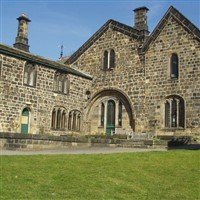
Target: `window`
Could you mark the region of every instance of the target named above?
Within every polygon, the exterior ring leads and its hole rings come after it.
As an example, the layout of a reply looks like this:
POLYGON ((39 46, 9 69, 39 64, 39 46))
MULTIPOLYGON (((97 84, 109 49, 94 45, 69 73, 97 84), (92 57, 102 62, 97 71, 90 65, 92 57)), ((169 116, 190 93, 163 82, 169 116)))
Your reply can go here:
POLYGON ((104 51, 104 62, 103 66, 104 70, 108 69, 108 51, 104 51))
POLYGON ((179 75, 179 64, 178 55, 174 53, 171 55, 170 64, 170 77, 173 79, 177 79, 179 75))
POLYGON ((181 97, 177 96, 170 96, 172 97, 168 97, 165 102, 165 127, 168 128, 177 128, 181 127, 184 128, 185 116, 185 108, 184 101, 181 97))
POLYGON ((111 69, 115 67, 115 53, 113 49, 110 51, 110 66, 109 66, 111 69))
POLYGON ((66 94, 69 94, 69 84, 70 84, 68 75, 66 74, 62 74, 58 72, 56 74, 55 72, 54 79, 54 83, 53 88, 55 92, 66 94))
POLYGON ((104 52, 103 59, 103 69, 106 70, 112 69, 115 68, 115 52, 112 48, 110 51, 105 50, 104 52))
POLYGON ((24 77, 23 81, 24 85, 32 86, 35 87, 36 85, 37 72, 36 65, 32 63, 27 62, 24 68, 24 77))
POLYGON ((63 107, 55 107, 52 112, 52 116, 51 127, 53 129, 59 130, 61 129, 65 129, 66 127, 66 109, 63 107))
POLYGON ((68 125, 68 129, 72 131, 80 131, 81 123, 81 115, 80 111, 76 110, 72 110, 72 112, 71 110, 69 114, 68 125))

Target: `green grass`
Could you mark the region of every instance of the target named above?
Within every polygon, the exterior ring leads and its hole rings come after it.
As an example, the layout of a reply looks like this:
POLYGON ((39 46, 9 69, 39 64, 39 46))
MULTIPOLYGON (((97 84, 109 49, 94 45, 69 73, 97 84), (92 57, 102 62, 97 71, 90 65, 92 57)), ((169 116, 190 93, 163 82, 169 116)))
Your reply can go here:
POLYGON ((0 156, 1 166, 1 178, 0 199, 29 199, 38 200, 50 199, 83 200, 94 200, 98 199, 113 200, 118 200, 122 199, 127 200, 200 200, 200 151, 194 151, 184 150, 182 151, 152 152, 140 153, 135 153, 87 155, 44 155, 22 156, 0 156))

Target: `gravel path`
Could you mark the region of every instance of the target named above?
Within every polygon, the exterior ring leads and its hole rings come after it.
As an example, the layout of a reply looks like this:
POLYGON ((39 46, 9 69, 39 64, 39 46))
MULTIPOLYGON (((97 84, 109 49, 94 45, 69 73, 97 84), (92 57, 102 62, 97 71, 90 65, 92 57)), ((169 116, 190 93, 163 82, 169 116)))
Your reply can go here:
POLYGON ((151 149, 133 148, 118 148, 100 147, 102 148, 96 147, 91 147, 89 148, 72 148, 64 149, 38 150, 30 150, 20 151, 14 150, 16 151, 8 150, 2 150, 0 151, 0 155, 32 155, 51 154, 104 154, 119 153, 136 152, 140 152, 159 151, 167 151, 167 149, 163 148, 155 149, 151 149))

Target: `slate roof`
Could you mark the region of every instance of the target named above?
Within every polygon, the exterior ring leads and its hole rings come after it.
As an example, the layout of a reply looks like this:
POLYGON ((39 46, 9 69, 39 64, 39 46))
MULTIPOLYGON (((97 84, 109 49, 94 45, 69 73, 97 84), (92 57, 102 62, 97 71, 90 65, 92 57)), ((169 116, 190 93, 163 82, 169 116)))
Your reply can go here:
POLYGON ((92 76, 89 75, 79 70, 74 69, 64 64, 60 63, 56 61, 53 61, 37 55, 35 55, 31 53, 20 50, 16 48, 13 48, 9 46, 2 44, 0 44, 0 53, 4 54, 5 55, 11 56, 22 59, 27 60, 33 62, 37 64, 40 64, 44 66, 58 70, 64 72, 71 74, 88 79, 92 80, 92 76))
POLYGON ((199 41, 200 41, 200 30, 191 22, 183 15, 176 9, 172 6, 171 6, 163 17, 158 24, 154 30, 145 42, 141 50, 142 52, 146 52, 147 51, 149 46, 158 36, 166 24, 169 18, 172 17, 180 24, 189 32, 199 41))
POLYGON ((115 21, 111 19, 110 19, 95 33, 73 54, 70 56, 68 60, 66 60, 65 64, 70 64, 72 63, 83 53, 96 41, 110 28, 116 31, 120 32, 133 38, 138 39, 139 37, 139 32, 138 30, 126 25, 119 22, 115 21))

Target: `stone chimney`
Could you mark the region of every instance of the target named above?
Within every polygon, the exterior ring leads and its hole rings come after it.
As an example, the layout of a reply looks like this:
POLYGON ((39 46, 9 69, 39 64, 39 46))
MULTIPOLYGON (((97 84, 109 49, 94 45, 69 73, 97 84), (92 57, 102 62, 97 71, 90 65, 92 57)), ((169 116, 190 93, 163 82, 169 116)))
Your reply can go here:
POLYGON ((18 26, 18 31, 14 46, 14 47, 19 49, 22 50, 29 52, 28 37, 28 23, 31 22, 31 21, 26 14, 23 13, 19 18, 16 19, 19 21, 18 26))
POLYGON ((145 7, 140 7, 138 8, 137 8, 133 10, 135 15, 135 23, 134 28, 140 31, 141 31, 141 35, 146 36, 149 34, 147 20, 147 13, 149 9, 145 7))

